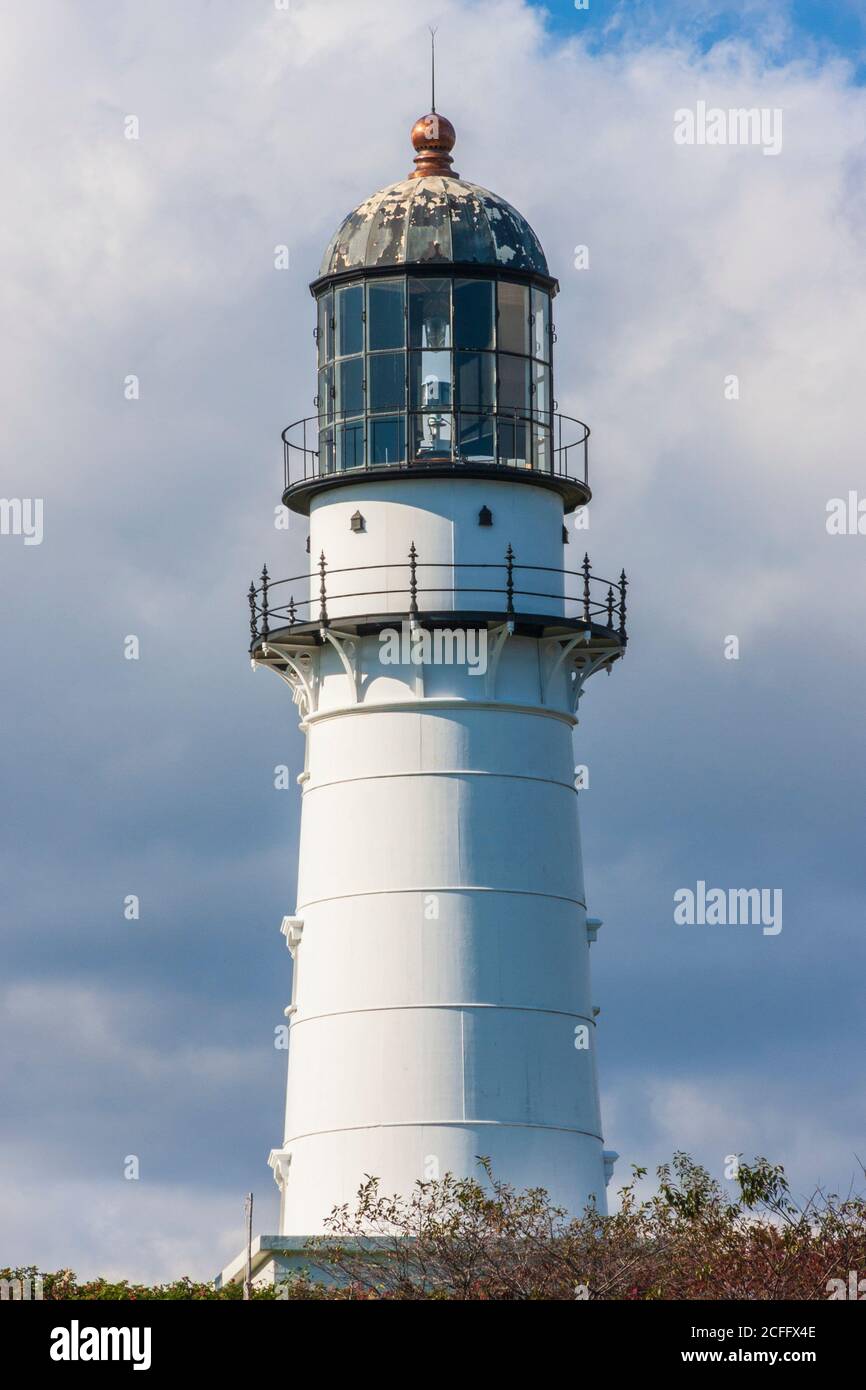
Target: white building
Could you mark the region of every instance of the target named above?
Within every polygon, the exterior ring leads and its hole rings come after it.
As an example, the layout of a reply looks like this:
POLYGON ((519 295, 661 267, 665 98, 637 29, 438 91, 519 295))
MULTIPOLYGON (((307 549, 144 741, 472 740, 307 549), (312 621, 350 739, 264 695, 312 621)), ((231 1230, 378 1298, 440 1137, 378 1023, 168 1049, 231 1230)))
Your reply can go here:
POLYGON ((572 729, 587 676, 616 662, 625 648, 625 581, 597 580, 575 545, 565 546, 567 514, 588 502, 587 428, 554 412, 552 300, 558 289, 532 228, 508 203, 451 172, 452 126, 433 112, 414 126, 415 171, 362 203, 337 230, 312 287, 318 314, 318 416, 286 430, 285 505, 309 518, 311 574, 250 589, 253 662, 279 674, 292 690, 306 743, 297 905, 282 925, 294 961, 285 1132, 269 1159, 281 1193, 280 1231, 257 1244, 257 1269, 284 1268, 273 1250, 302 1246, 336 1204, 351 1203, 366 1173, 379 1177, 383 1192, 408 1193, 419 1177, 478 1174, 477 1156, 488 1156, 497 1175, 518 1186, 539 1186, 576 1215, 591 1201, 602 1207, 614 1157, 603 1146, 596 1075, 596 1023, 589 978, 589 948, 600 924, 586 913, 572 729))

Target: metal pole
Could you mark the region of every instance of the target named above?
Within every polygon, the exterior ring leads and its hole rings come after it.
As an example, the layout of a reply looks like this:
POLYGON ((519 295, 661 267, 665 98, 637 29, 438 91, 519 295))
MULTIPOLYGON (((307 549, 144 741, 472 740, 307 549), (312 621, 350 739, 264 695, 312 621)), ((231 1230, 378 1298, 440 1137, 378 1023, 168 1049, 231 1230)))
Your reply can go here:
POLYGON ((253 1193, 249 1193, 245 1199, 246 1233, 246 1261, 243 1299, 248 1301, 251 1297, 252 1281, 252 1262, 251 1257, 252 1235, 253 1201, 253 1193))

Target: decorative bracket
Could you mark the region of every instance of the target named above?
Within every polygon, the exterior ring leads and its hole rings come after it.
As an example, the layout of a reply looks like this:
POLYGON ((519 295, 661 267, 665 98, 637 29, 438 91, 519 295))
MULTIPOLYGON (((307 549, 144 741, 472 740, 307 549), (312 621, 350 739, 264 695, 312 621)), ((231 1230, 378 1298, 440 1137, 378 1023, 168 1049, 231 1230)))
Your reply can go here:
POLYGON ((292 691, 294 703, 298 706, 302 722, 317 710, 319 689, 318 648, 310 645, 297 645, 281 642, 262 644, 263 657, 254 657, 252 663, 254 668, 259 666, 271 670, 287 683, 292 691))
POLYGON ((280 931, 285 936, 288 948, 294 960, 303 935, 304 920, 298 917, 290 916, 283 916, 280 931))
POLYGON ((563 664, 578 645, 588 642, 592 636, 588 628, 570 636, 566 635, 544 639, 539 645, 540 651, 546 652, 558 650, 558 654, 552 666, 545 676, 542 663, 540 696, 542 704, 547 704, 552 690, 553 681, 563 664))
POLYGON ((618 1152, 613 1150, 604 1149, 602 1155, 603 1161, 605 1186, 608 1186, 613 1176, 614 1167, 617 1160, 620 1156, 618 1152))
POLYGON ((498 666, 505 643, 514 632, 514 623, 512 619, 505 623, 492 628, 488 632, 487 636, 488 646, 488 653, 486 679, 486 693, 488 699, 494 699, 498 666))
POLYGON ((620 656, 621 652, 620 646, 614 646, 595 651, 582 652, 575 658, 574 669, 572 673, 572 712, 576 719, 578 706, 583 693, 586 682, 597 670, 604 668, 610 669, 614 660, 620 656))
POLYGON ((284 1149, 275 1149, 270 1152, 268 1159, 268 1164, 272 1169, 275 1182, 281 1194, 287 1186, 292 1159, 292 1154, 290 1150, 284 1149))
POLYGON ((328 641, 336 650, 349 681, 353 694, 353 703, 358 704, 360 697, 361 678, 360 663, 360 648, 358 639, 354 634, 343 633, 326 626, 321 626, 320 631, 321 638, 328 641))

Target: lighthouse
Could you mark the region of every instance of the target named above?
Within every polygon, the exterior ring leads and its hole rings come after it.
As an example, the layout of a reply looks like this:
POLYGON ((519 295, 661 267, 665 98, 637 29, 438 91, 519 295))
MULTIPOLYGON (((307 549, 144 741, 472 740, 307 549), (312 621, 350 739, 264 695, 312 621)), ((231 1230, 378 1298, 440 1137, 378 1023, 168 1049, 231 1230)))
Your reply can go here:
POLYGON ((546 1188, 552 1200, 578 1216, 589 1203, 602 1210, 614 1154, 604 1148, 597 1082, 597 1015, 590 984, 590 947, 601 925, 587 903, 580 847, 574 730, 586 681, 622 658, 626 645, 626 579, 598 576, 577 545, 571 514, 590 503, 588 426, 558 411, 554 371, 556 281, 529 222, 507 202, 453 169, 454 127, 433 110, 411 130, 415 164, 408 176, 367 198, 338 226, 312 284, 317 352, 316 413, 284 431, 284 506, 309 521, 309 565, 303 575, 264 574, 250 587, 251 659, 289 686, 305 739, 297 894, 281 924, 292 962, 285 1128, 269 1159, 281 1196, 277 1247, 320 1233, 334 1205, 353 1202, 365 1174, 379 1178, 382 1192, 407 1195, 421 1178, 479 1175, 479 1155, 510 1184, 546 1188))

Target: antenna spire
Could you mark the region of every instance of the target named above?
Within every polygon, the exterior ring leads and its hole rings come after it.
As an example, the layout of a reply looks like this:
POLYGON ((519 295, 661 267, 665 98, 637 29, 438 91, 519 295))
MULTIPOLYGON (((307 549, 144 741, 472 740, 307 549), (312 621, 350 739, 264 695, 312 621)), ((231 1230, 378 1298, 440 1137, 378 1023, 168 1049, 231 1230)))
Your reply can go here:
POLYGON ((431 113, 436 113, 435 100, 435 38, 438 30, 437 27, 430 27, 431 41, 431 113))

